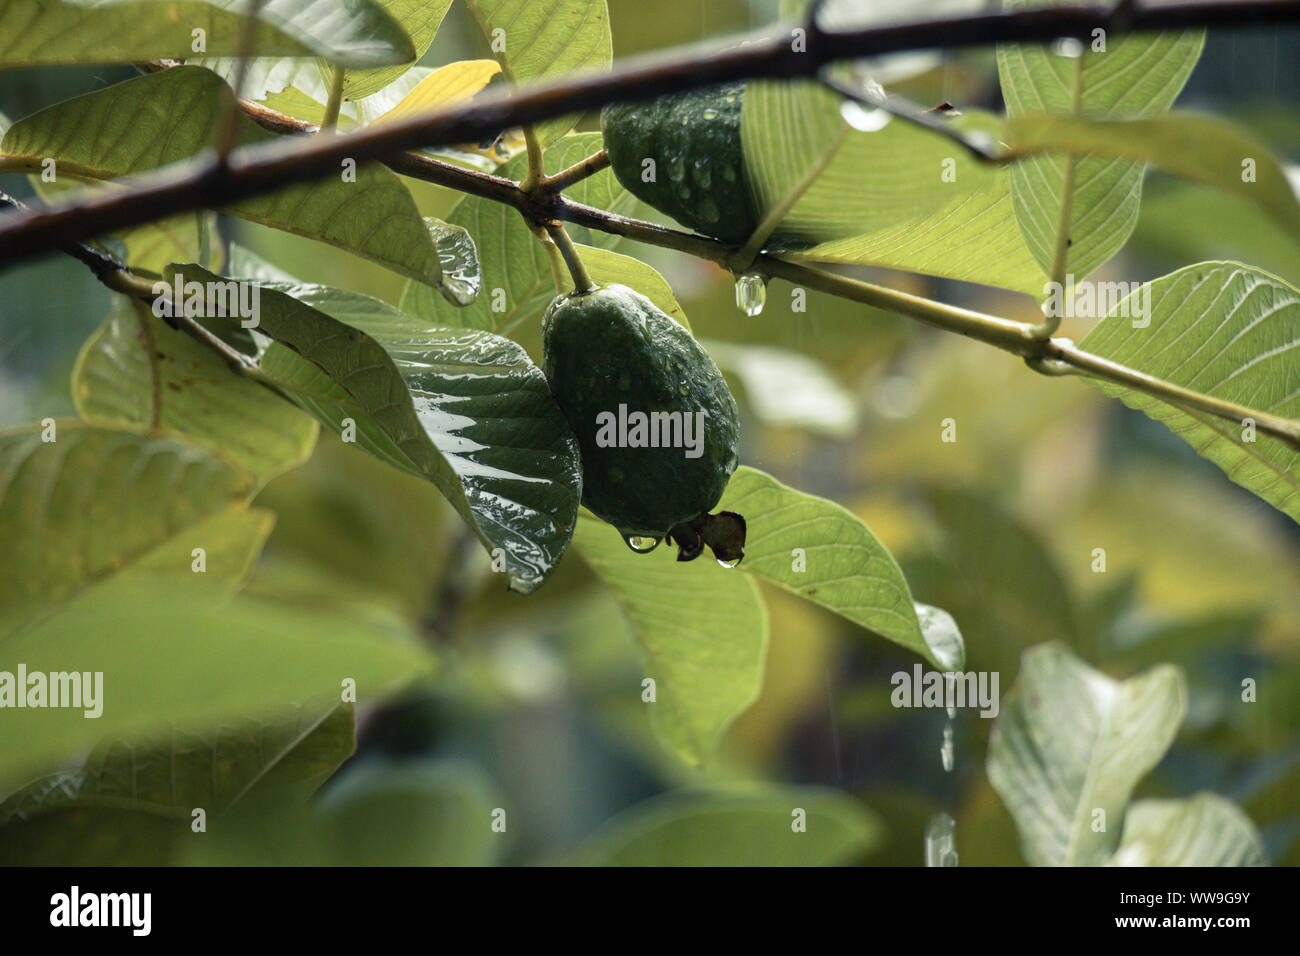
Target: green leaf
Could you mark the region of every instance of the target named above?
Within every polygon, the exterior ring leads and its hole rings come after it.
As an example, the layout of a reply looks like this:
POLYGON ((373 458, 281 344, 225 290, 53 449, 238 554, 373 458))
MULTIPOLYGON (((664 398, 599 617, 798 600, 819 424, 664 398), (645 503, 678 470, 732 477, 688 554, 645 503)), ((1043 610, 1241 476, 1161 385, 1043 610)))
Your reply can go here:
POLYGON ((500 805, 488 780, 474 767, 446 762, 392 763, 378 761, 353 768, 323 796, 317 815, 333 849, 334 862, 355 866, 490 866, 499 855, 506 837, 492 828, 492 810, 500 805))
MULTIPOLYGON (((1300 391, 1295 386, 1295 350, 1300 347, 1300 290, 1267 273, 1238 263, 1214 262, 1190 266, 1151 282, 1119 305, 1082 340, 1081 347, 1097 355, 1212 396, 1291 419, 1300 419, 1300 391), (1132 318, 1138 305, 1150 312, 1141 319, 1132 318)), ((1101 390, 1163 423, 1240 485, 1300 522, 1300 451, 1260 432, 1247 442, 1245 424, 1237 425, 1195 410, 1186 410, 1119 386, 1095 382, 1101 390)))
POLYGON ((300 712, 279 723, 243 720, 200 733, 175 730, 162 742, 140 745, 120 740, 98 745, 80 770, 61 772, 37 779, 0 803, 0 859, 7 865, 120 865, 129 862, 171 863, 177 844, 189 834, 195 808, 218 815, 251 792, 289 794, 303 803, 354 750, 354 724, 351 705, 330 705, 300 712))
POLYGON ((107 321, 84 345, 73 372, 72 391, 78 412, 86 419, 130 422, 147 425, 154 419, 156 369, 157 423, 164 429, 185 433, 197 442, 217 449, 255 474, 261 484, 306 461, 315 445, 318 425, 271 390, 233 371, 215 351, 155 317, 147 304, 118 297, 107 321))
POLYGON ((354 720, 351 706, 339 704, 300 710, 277 723, 246 718, 200 731, 174 727, 164 740, 141 744, 121 739, 99 743, 79 770, 60 772, 34 781, 0 803, 0 827, 13 827, 61 809, 100 807, 148 812, 188 821, 194 808, 203 808, 209 815, 226 810, 256 787, 291 788, 304 802, 354 751, 354 720))
POLYGON ((1094 120, 1032 115, 1009 120, 1005 136, 1012 149, 1028 151, 1059 151, 1077 155, 1108 156, 1152 164, 1167 173, 1213 186, 1252 201, 1274 222, 1295 237, 1300 237, 1300 205, 1283 165, 1267 146, 1236 123, 1216 117, 1191 114, 1174 114, 1150 119, 1094 120))
POLYGON ((247 597, 215 600, 210 588, 194 582, 169 582, 165 591, 154 583, 123 579, 68 601, 34 625, 0 643, 0 671, 16 674, 21 663, 28 674, 58 672, 74 665, 80 673, 102 673, 100 717, 87 720, 81 708, 5 709, 6 746, 0 756, 0 779, 21 777, 103 739, 118 737, 145 742, 169 736, 171 726, 200 727, 240 718, 280 719, 297 708, 337 704, 348 681, 354 681, 359 702, 371 702, 431 673, 431 658, 409 637, 336 612, 305 610, 247 597))
POLYGON ((824 866, 851 863, 884 839, 882 826, 867 808, 843 794, 828 789, 766 787, 750 793, 674 794, 642 804, 616 818, 573 855, 573 864, 611 866, 824 866), (802 818, 804 830, 795 829, 802 818))
POLYGON ((1168 867, 1173 866, 1267 866, 1267 859, 1259 835, 1250 819, 1231 801, 1212 793, 1202 793, 1182 800, 1144 800, 1133 803, 1125 817, 1123 836, 1119 848, 1108 864, 1114 866, 1168 867))
POLYGON ((650 555, 632 552, 614 528, 584 513, 580 516, 573 540, 581 556, 618 598, 646 667, 646 675, 656 682, 656 701, 646 704, 656 730, 667 747, 688 763, 701 764, 709 758, 727 725, 757 697, 761 684, 768 639, 767 613, 757 586, 749 578, 705 560, 688 563, 675 562, 665 547, 650 555))
POLYGON ((796 260, 878 266, 973 282, 1039 296, 1048 278, 1023 240, 1013 207, 1010 171, 999 169, 990 183, 973 192, 961 194, 935 213, 899 224, 892 224, 873 233, 830 240, 805 249, 795 249, 781 254, 796 260))
MULTIPOLYGON (((1199 58, 1204 41, 1202 30, 1149 34, 1106 35, 1104 52, 1083 52, 1080 115, 1093 119, 1150 118, 1164 113, 1174 102, 1199 58)), ((1137 224, 1144 165, 1104 156, 1078 159, 1075 169, 1066 271, 1082 279, 1122 248, 1137 224)), ((1059 55, 1042 45, 1004 44, 997 48, 999 75, 1009 118, 1030 114, 1070 115, 1073 78, 1077 59, 1059 55)), ((1019 224, 1026 244, 1045 273, 1052 269, 1066 164, 1065 156, 1034 156, 1016 163, 1011 170, 1012 195, 1019 224)), ((1004 0, 1003 9, 1013 10, 1040 5, 1032 0, 1004 0)))
POLYGON ((857 431, 858 415, 854 397, 840 384, 823 364, 812 358, 794 350, 761 345, 745 345, 729 342, 711 340, 700 342, 722 370, 733 374, 741 383, 748 406, 759 419, 773 427, 803 428, 814 434, 844 440, 857 431))
POLYGON ((989 780, 1015 819, 1026 859, 1033 865, 1102 865, 1116 850, 1126 805, 1138 780, 1158 763, 1173 739, 1187 710, 1187 693, 1181 670, 1165 664, 1126 681, 1115 681, 1085 664, 1060 645, 1052 642, 1025 652, 1017 686, 1003 698, 1001 712, 990 738, 987 771, 989 780))
POLYGON ((199 577, 220 595, 228 595, 243 581, 272 525, 270 513, 247 506, 257 486, 253 475, 232 462, 169 437, 151 436, 127 427, 58 420, 52 433, 38 426, 23 426, 0 433, 0 529, 7 544, 0 556, 0 648, 22 630, 104 584, 127 578, 164 588, 199 577), (192 548, 205 548, 207 570, 202 576, 192 572, 192 548), (43 431, 56 440, 42 441, 43 431))
POLYGON ((378 4, 398 23, 413 47, 413 55, 408 62, 378 69, 349 69, 345 71, 343 85, 344 97, 349 100, 356 100, 379 91, 401 76, 427 52, 453 0, 375 0, 378 4))
MULTIPOLYGON (((0 0, 0 19, 10 27, 0 42, 0 68, 39 64, 131 62, 184 58, 196 52, 235 56, 242 51, 246 20, 241 0, 97 0, 93 4, 71 0, 0 0), (196 51, 194 30, 203 30, 203 48, 196 51)), ((413 60, 416 52, 400 26, 373 0, 265 0, 255 16, 259 26, 252 36, 253 49, 264 55, 295 56, 317 55, 353 66, 376 66, 413 60)))
MULTIPOLYGON (((9 161, 25 171, 40 171, 43 158, 56 159, 58 175, 100 181, 138 173, 189 158, 212 146, 233 97, 229 88, 212 70, 181 66, 131 80, 54 105, 13 125, 0 144, 9 161)), ((292 185, 224 208, 230 214, 343 248, 417 280, 439 286, 444 275, 431 231, 399 177, 376 163, 356 167, 355 182, 345 182, 340 174, 312 183, 292 185)), ((240 114, 239 142, 247 144, 274 138, 240 114)))
POLYGON ((745 87, 741 131, 747 174, 760 218, 779 214, 781 223, 771 237, 775 244, 812 244, 843 237, 867 235, 933 213, 957 197, 982 188, 991 182, 995 172, 945 138, 881 113, 882 127, 872 133, 851 128, 841 114, 842 97, 811 81, 752 81, 745 87), (949 170, 955 179, 944 178, 949 170))
MULTIPOLYGON (((292 286, 295 296, 268 286, 261 289, 259 331, 277 342, 260 357, 260 372, 331 430, 342 434, 346 417, 354 420, 357 445, 391 465, 432 482, 466 520, 489 552, 499 549, 513 589, 527 594, 539 586, 565 551, 576 519, 581 483, 577 443, 551 395, 544 376, 521 347, 504 338, 476 330, 439 330, 368 297, 324 287, 292 286), (345 302, 349 325, 295 297, 300 294, 324 308, 345 302)), ((225 281, 190 264, 174 267, 190 281, 225 281)))
MULTIPOLYGON (((477 328, 505 334, 525 320, 539 316, 555 295, 555 287, 545 250, 518 213, 506 205, 476 196, 463 196, 447 217, 448 224, 464 228, 475 240, 482 266, 482 292, 475 302, 458 310, 420 284, 410 282, 401 303, 403 310, 445 328, 477 328)), ((620 214, 629 214, 636 207, 636 199, 621 186, 608 168, 565 190, 566 199, 620 214)), ((546 172, 551 175, 601 150, 603 141, 597 132, 566 136, 545 151, 546 172)), ((615 248, 620 238, 594 232, 583 227, 566 227, 573 241, 585 247, 615 248)), ((648 266, 641 265, 643 284, 630 286, 655 300, 655 289, 667 284, 648 266)), ((517 180, 527 175, 527 158, 521 154, 499 168, 497 175, 517 180)), ((596 256, 584 256, 584 261, 599 272, 604 263, 596 256)), ((620 269, 625 284, 633 265, 620 269)))
MULTIPOLYGON (((508 82, 522 85, 555 79, 564 73, 608 68, 612 58, 612 45, 606 0, 466 0, 486 36, 508 82)), ((556 118, 534 125, 534 133, 544 148, 574 126, 575 116, 556 118)))
POLYGON ((965 653, 948 645, 927 646, 908 585, 896 561, 860 519, 833 502, 791 489, 761 471, 742 465, 732 477, 717 509, 733 511, 745 517, 747 525, 745 557, 738 567, 840 615, 860 626, 913 651, 943 670, 960 670, 965 653))

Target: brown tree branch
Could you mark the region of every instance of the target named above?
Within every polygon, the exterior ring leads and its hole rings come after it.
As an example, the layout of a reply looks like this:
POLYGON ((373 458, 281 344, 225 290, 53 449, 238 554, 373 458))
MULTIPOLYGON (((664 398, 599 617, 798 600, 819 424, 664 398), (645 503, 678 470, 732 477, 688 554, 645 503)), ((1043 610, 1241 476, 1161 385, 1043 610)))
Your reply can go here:
POLYGON ((782 24, 738 44, 738 38, 686 46, 663 53, 630 59, 612 71, 568 77, 554 84, 491 93, 475 102, 337 136, 248 146, 233 151, 227 163, 198 159, 151 173, 148 180, 127 179, 128 189, 44 207, 0 221, 0 262, 9 263, 58 249, 63 243, 85 239, 202 206, 217 207, 295 183, 337 174, 345 158, 360 162, 385 159, 420 146, 443 146, 481 140, 484 136, 621 101, 632 101, 722 82, 754 78, 815 77, 823 65, 834 61, 916 49, 955 48, 1001 42, 1049 41, 1065 37, 1087 40, 1098 27, 1110 33, 1300 22, 1300 0, 1243 0, 1222 3, 1182 2, 1149 7, 1088 5, 994 12, 956 18, 886 25, 831 33, 813 25, 782 24), (806 30, 803 47, 792 42, 792 29, 806 30))

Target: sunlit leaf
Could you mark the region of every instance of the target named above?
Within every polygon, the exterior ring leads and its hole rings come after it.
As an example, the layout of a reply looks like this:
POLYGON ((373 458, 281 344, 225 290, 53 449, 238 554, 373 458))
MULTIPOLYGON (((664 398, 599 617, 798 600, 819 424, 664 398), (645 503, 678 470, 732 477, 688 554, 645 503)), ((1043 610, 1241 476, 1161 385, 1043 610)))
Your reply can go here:
MULTIPOLYGON (((501 66, 503 75, 509 82, 522 85, 554 79, 564 73, 608 68, 612 58, 612 45, 606 0, 467 0, 501 66)), ((535 133, 542 147, 548 145, 574 126, 575 116, 555 118, 535 125, 535 133)))
POLYGON ((1248 817, 1232 802, 1216 794, 1204 793, 1190 798, 1175 800, 1143 800, 1133 803, 1125 816, 1123 837, 1116 853, 1108 865, 1153 867, 1160 866, 1260 866, 1268 864, 1258 832, 1248 817))
MULTIPOLYGON (((1082 65, 1080 115, 1098 119, 1147 118, 1162 115, 1173 103, 1198 60, 1204 41, 1203 31, 1103 35, 1104 52, 1085 45, 1081 60, 1061 55, 1042 45, 1004 44, 998 46, 999 75, 1009 118, 1030 114, 1070 115, 1075 64, 1082 65)), ((1079 159, 1075 166, 1066 272, 1082 278, 1114 255, 1125 243, 1137 223, 1144 165, 1101 155, 1079 159)), ((1029 156, 1011 167, 1011 186, 1016 215, 1027 246, 1045 273, 1052 269, 1067 161, 1062 155, 1029 156)), ((1003 9, 1012 10, 1044 5, 1033 0, 1004 0, 1003 9)))
POLYGON ((458 101, 468 99, 485 87, 494 75, 500 72, 500 66, 493 60, 469 60, 452 63, 436 70, 422 80, 392 108, 376 118, 375 122, 386 122, 409 117, 448 106, 458 101))
POLYGON ((655 702, 644 704, 665 746, 691 764, 706 762, 730 722, 757 697, 761 683, 768 638, 767 614, 757 587, 748 577, 704 559, 685 564, 674 560, 665 546, 650 554, 633 553, 613 527, 583 513, 573 539, 580 555, 617 596, 645 664, 646 676, 655 680, 655 702))
POLYGON ((1188 707, 1183 674, 1175 667, 1163 664, 1127 681, 1116 681, 1087 666, 1058 643, 1034 647, 1024 655, 1017 687, 1003 697, 1000 713, 990 739, 987 769, 989 780, 1015 818, 1025 856, 1032 865, 1099 865, 1106 862, 1118 847, 1126 806, 1138 780, 1159 762, 1172 741, 1188 707))
MULTIPOLYGON (((1202 393, 1285 418, 1300 419, 1300 379, 1295 355, 1300 346, 1300 290, 1258 269, 1234 263, 1199 263, 1155 280, 1118 305, 1080 342, 1083 349, 1202 393)), ((1162 422, 1236 482, 1300 522, 1300 450, 1250 427, 1193 410, 1184 409, 1120 386, 1096 382, 1104 392, 1162 422)))
POLYGON ((406 63, 374 69, 361 69, 351 68, 345 71, 343 85, 343 96, 352 101, 377 92, 401 76, 427 52, 453 0, 375 0, 400 26, 414 50, 413 56, 406 63))

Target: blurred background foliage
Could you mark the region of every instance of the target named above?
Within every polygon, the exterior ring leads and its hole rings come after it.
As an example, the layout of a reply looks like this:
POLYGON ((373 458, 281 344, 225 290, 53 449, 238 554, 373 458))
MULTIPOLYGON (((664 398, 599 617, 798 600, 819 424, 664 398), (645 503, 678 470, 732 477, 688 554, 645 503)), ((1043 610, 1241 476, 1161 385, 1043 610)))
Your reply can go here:
MULTIPOLYGON (((1140 785, 1137 797, 1216 791, 1238 801, 1259 827, 1274 863, 1300 863, 1300 530, 1159 426, 1078 380, 1046 378, 982 345, 812 292, 800 313, 789 285, 773 282, 764 313, 749 319, 735 307, 731 277, 710 265, 658 249, 628 248, 664 272, 700 338, 729 344, 727 371, 744 413, 743 460, 797 488, 839 501, 865 520, 901 562, 917 599, 951 611, 965 633, 968 669, 1000 671, 1005 695, 1028 645, 1059 639, 1112 676, 1127 677, 1156 662, 1174 662, 1188 673, 1190 712, 1168 757, 1140 785), (827 397, 793 425, 780 412, 812 389, 827 397), (751 359, 812 358, 752 372, 751 359), (1244 677, 1258 681, 1259 703, 1239 701, 1244 677), (957 442, 940 442, 941 421, 956 420, 957 442), (1096 549, 1105 549, 1105 573, 1094 571, 1096 549)), ((759 781, 812 787, 858 849, 852 861, 918 865, 925 819, 940 809, 953 814, 962 864, 1023 863, 1011 819, 989 786, 984 766, 990 723, 965 710, 957 719, 955 770, 941 769, 942 712, 891 708, 889 675, 916 662, 905 651, 766 585, 772 637, 763 690, 704 770, 684 767, 654 740, 639 695, 641 669, 617 605, 579 559, 565 560, 551 581, 527 600, 508 594, 437 491, 323 435, 309 464, 271 481, 256 501, 278 520, 248 590, 313 607, 357 610, 414 624, 439 645, 444 664, 436 684, 358 716, 358 753, 324 790, 322 811, 338 834, 368 828, 382 843, 348 861, 445 859, 466 862, 562 860, 574 854, 663 861, 635 841, 600 849, 605 821, 668 790, 759 781), (498 806, 510 809, 509 841, 488 844, 454 821, 498 806), (437 814, 415 797, 433 786, 452 810, 437 814), (836 790, 871 808, 870 818, 847 813, 836 790)), ((109 295, 71 259, 49 258, 0 272, 0 406, 5 424, 73 413, 67 382, 78 348, 109 312, 109 295)), ((1099 278, 1144 281, 1194 261, 1237 257, 1300 284, 1300 247, 1239 199, 1150 175, 1136 235, 1099 278)), ((1282 156, 1299 160, 1300 30, 1214 33, 1179 105, 1225 113, 1250 126, 1282 156)), ((609 0, 617 57, 768 23, 776 0, 609 0)), ((403 281, 386 270, 310 241, 223 218, 220 229, 306 281, 328 282, 397 302, 403 281)), ((1001 109, 992 51, 983 49, 934 59, 897 88, 917 101, 1001 109)), ((199 861, 336 859, 318 834, 294 843, 300 820, 276 807, 244 806, 247 843, 205 850, 199 861)), ((12 118, 133 73, 117 67, 14 70, 0 77, 0 110, 12 118)), ((1018 319, 1037 317, 1028 298, 924 277, 886 275, 891 285, 1018 319)), ((432 65, 489 53, 467 12, 455 4, 424 63, 432 65)), ((409 182, 426 215, 445 215, 456 195, 425 183, 409 182)), ((518 329, 517 336, 538 357, 539 329, 518 329)), ((690 861, 689 841, 682 841, 673 860, 690 861)))

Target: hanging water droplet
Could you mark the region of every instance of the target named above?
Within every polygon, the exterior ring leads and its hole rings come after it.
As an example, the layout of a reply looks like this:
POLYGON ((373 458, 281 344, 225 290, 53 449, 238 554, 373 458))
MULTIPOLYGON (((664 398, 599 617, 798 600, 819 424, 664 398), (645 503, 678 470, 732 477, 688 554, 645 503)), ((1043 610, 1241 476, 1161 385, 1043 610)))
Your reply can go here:
POLYGON ((1053 52, 1060 56, 1072 59, 1076 59, 1082 56, 1084 52, 1084 46, 1082 42, 1075 38, 1071 37, 1061 38, 1053 42, 1052 47, 1053 52))
POLYGON ((953 729, 950 723, 944 727, 943 742, 940 752, 943 768, 946 772, 952 772, 954 761, 953 729))
POLYGON ((955 847, 955 822, 951 816, 944 812, 940 812, 931 817, 926 826, 925 833, 925 865, 929 867, 954 867, 958 865, 958 859, 955 847))
POLYGON ((718 565, 726 569, 733 569, 738 566, 742 559, 739 557, 727 559, 719 558, 717 560, 718 565))
POLYGON ((884 128, 891 120, 891 114, 880 108, 868 109, 853 100, 845 100, 840 107, 841 114, 846 123, 854 129, 863 132, 876 132, 884 128))
POLYGON ((766 295, 766 286, 763 277, 756 273, 747 273, 736 278, 735 286, 737 306, 748 316, 752 317, 757 316, 763 311, 766 295))
POLYGON ((945 688, 946 712, 949 721, 955 720, 957 713, 955 704, 956 698, 956 687, 957 675, 951 671, 944 674, 945 688))
POLYGON ((640 553, 648 553, 654 550, 660 543, 662 539, 658 537, 651 536, 631 535, 625 535, 624 539, 629 548, 635 552, 640 553))
POLYGON ((442 268, 441 293, 446 300, 459 307, 465 307, 474 302, 480 291, 482 279, 477 251, 472 238, 465 229, 427 218, 425 220, 442 268))

